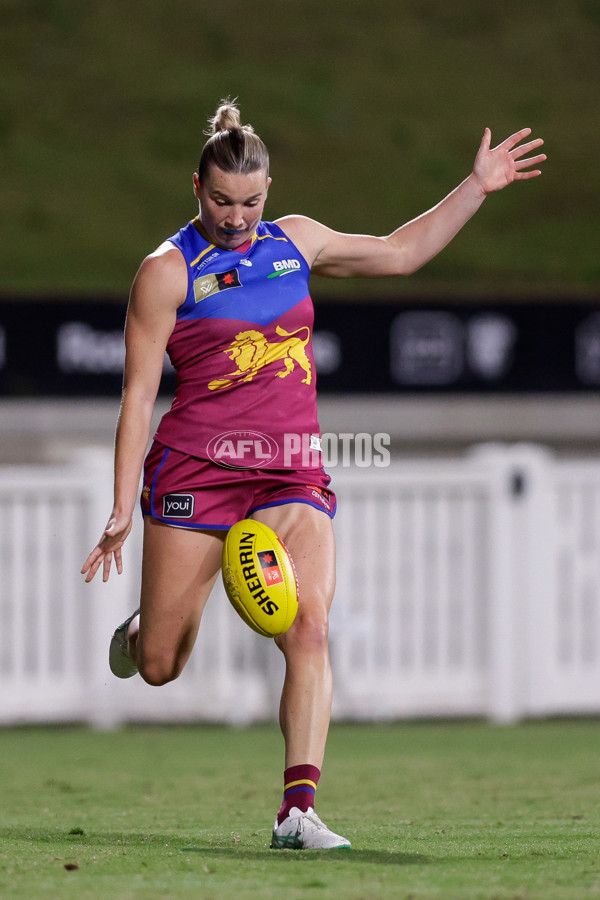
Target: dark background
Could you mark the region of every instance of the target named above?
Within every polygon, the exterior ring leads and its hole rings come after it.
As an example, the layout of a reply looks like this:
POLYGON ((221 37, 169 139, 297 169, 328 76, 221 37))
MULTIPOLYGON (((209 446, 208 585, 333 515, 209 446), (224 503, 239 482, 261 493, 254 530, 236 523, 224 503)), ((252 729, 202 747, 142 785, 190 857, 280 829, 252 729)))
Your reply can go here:
MULTIPOLYGON (((425 306, 407 303, 339 301, 317 307, 313 342, 320 389, 328 392, 387 393, 439 392, 511 393, 592 391, 600 389, 600 305, 580 302, 575 304, 508 303, 504 301, 495 304, 451 303, 425 306)), ((116 397, 121 387, 125 304, 106 301, 85 302, 84 298, 65 302, 5 301, 0 308, 0 395, 9 396, 103 395, 116 397)), ((165 396, 173 392, 175 376, 166 369, 161 390, 165 396)))
POLYGON ((4 396, 114 393, 120 386, 118 343, 129 286, 141 259, 197 212, 190 181, 203 143, 205 123, 223 95, 238 96, 244 122, 251 121, 270 147, 273 182, 265 217, 300 211, 343 231, 385 234, 432 206, 468 174, 485 125, 492 127, 494 143, 525 125, 545 139, 548 158, 542 177, 493 195, 449 247, 413 277, 378 280, 313 280, 321 389, 335 391, 546 392, 595 390, 599 385, 595 309, 600 310, 600 129, 598 113, 600 78, 600 6, 596 0, 506 0, 501 4, 437 0, 348 0, 343 4, 263 0, 260 4, 146 0, 5 0, 0 5, 0 160, 3 212, 0 222, 0 390, 4 396), (57 359, 57 331, 64 322, 82 322, 75 344, 90 358, 65 371, 57 359), (502 327, 510 333, 501 364, 492 371, 472 356, 477 342, 500 340, 502 327), (485 314, 505 319, 494 339, 472 323, 485 314), (425 315, 397 323, 397 315, 420 312, 425 315))

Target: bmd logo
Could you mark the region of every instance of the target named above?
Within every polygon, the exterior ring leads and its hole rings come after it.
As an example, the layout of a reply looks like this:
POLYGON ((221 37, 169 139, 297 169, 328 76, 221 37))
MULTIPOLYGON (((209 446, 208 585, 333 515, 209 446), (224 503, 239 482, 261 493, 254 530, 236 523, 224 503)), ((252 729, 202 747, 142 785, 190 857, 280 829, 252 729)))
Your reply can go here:
POLYGON ((194 495, 189 493, 174 493, 163 496, 163 518, 175 518, 188 519, 193 516, 194 508, 194 495))
POLYGON ((273 261, 273 267, 275 271, 267 276, 269 279, 288 274, 301 269, 301 264, 299 260, 295 259, 289 259, 285 260, 273 261))
POLYGON ((266 467, 277 457, 279 450, 277 442, 267 435, 259 432, 251 431, 230 431, 219 435, 212 439, 207 446, 208 457, 218 465, 229 468, 239 468, 244 469, 266 467))

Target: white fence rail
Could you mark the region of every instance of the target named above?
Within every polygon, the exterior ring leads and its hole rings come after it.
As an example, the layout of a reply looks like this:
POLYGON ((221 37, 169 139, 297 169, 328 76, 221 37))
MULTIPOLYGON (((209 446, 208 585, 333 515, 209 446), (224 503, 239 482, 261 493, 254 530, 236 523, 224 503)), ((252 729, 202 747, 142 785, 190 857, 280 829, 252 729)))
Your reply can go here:
MULTIPOLYGON (((479 446, 466 459, 395 463, 387 469, 333 470, 340 508, 335 523, 338 552, 338 585, 332 614, 331 640, 335 682, 334 716, 363 719, 434 715, 484 715, 503 722, 530 715, 600 713, 600 462, 558 462, 539 446, 479 446)), ((274 644, 254 634, 235 616, 219 585, 210 601, 195 651, 179 681, 154 689, 135 677, 125 682, 112 678, 107 665, 107 644, 114 626, 137 605, 141 524, 138 520, 125 549, 125 574, 86 586, 78 570, 104 523, 111 500, 111 452, 93 448, 81 453, 73 466, 59 468, 11 466, 0 469, 0 723, 80 720, 107 727, 126 721, 204 719, 237 722, 276 717, 283 667, 274 644)))

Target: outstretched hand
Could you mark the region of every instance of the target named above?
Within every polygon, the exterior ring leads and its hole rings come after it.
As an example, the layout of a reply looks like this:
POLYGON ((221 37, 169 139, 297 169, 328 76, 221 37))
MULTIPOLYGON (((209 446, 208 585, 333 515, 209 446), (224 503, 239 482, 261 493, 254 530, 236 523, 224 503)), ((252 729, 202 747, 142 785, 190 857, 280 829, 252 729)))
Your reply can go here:
POLYGON ((486 128, 474 163, 473 174, 485 194, 502 189, 514 181, 533 178, 542 174, 540 169, 531 170, 530 166, 535 166, 546 160, 546 154, 541 154, 523 159, 524 155, 538 148, 543 145, 543 140, 538 138, 523 144, 519 143, 531 134, 531 128, 523 129, 512 135, 496 147, 491 149, 491 129, 486 128))
POLYGON ((99 542, 88 556, 81 570, 81 574, 86 574, 86 583, 91 581, 100 567, 102 566, 104 583, 108 580, 113 559, 118 573, 121 574, 123 570, 121 549, 132 527, 132 522, 131 518, 113 516, 110 519, 99 542))

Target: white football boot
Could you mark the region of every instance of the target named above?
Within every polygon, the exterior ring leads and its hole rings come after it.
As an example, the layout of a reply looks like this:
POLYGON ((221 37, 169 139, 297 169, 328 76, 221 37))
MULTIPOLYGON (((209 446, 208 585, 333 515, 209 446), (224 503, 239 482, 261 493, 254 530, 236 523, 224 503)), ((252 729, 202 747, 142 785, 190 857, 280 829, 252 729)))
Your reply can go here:
POLYGON ((135 617, 139 615, 139 608, 134 613, 123 622, 115 631, 111 640, 109 651, 109 664, 111 671, 116 677, 123 678, 130 678, 138 672, 138 668, 130 656, 128 646, 128 632, 130 624, 135 617))
POLYGON ((351 843, 343 837, 331 831, 320 819, 311 806, 305 813, 294 806, 290 811, 290 815, 280 824, 275 821, 270 849, 321 849, 325 850, 351 847, 351 843))

